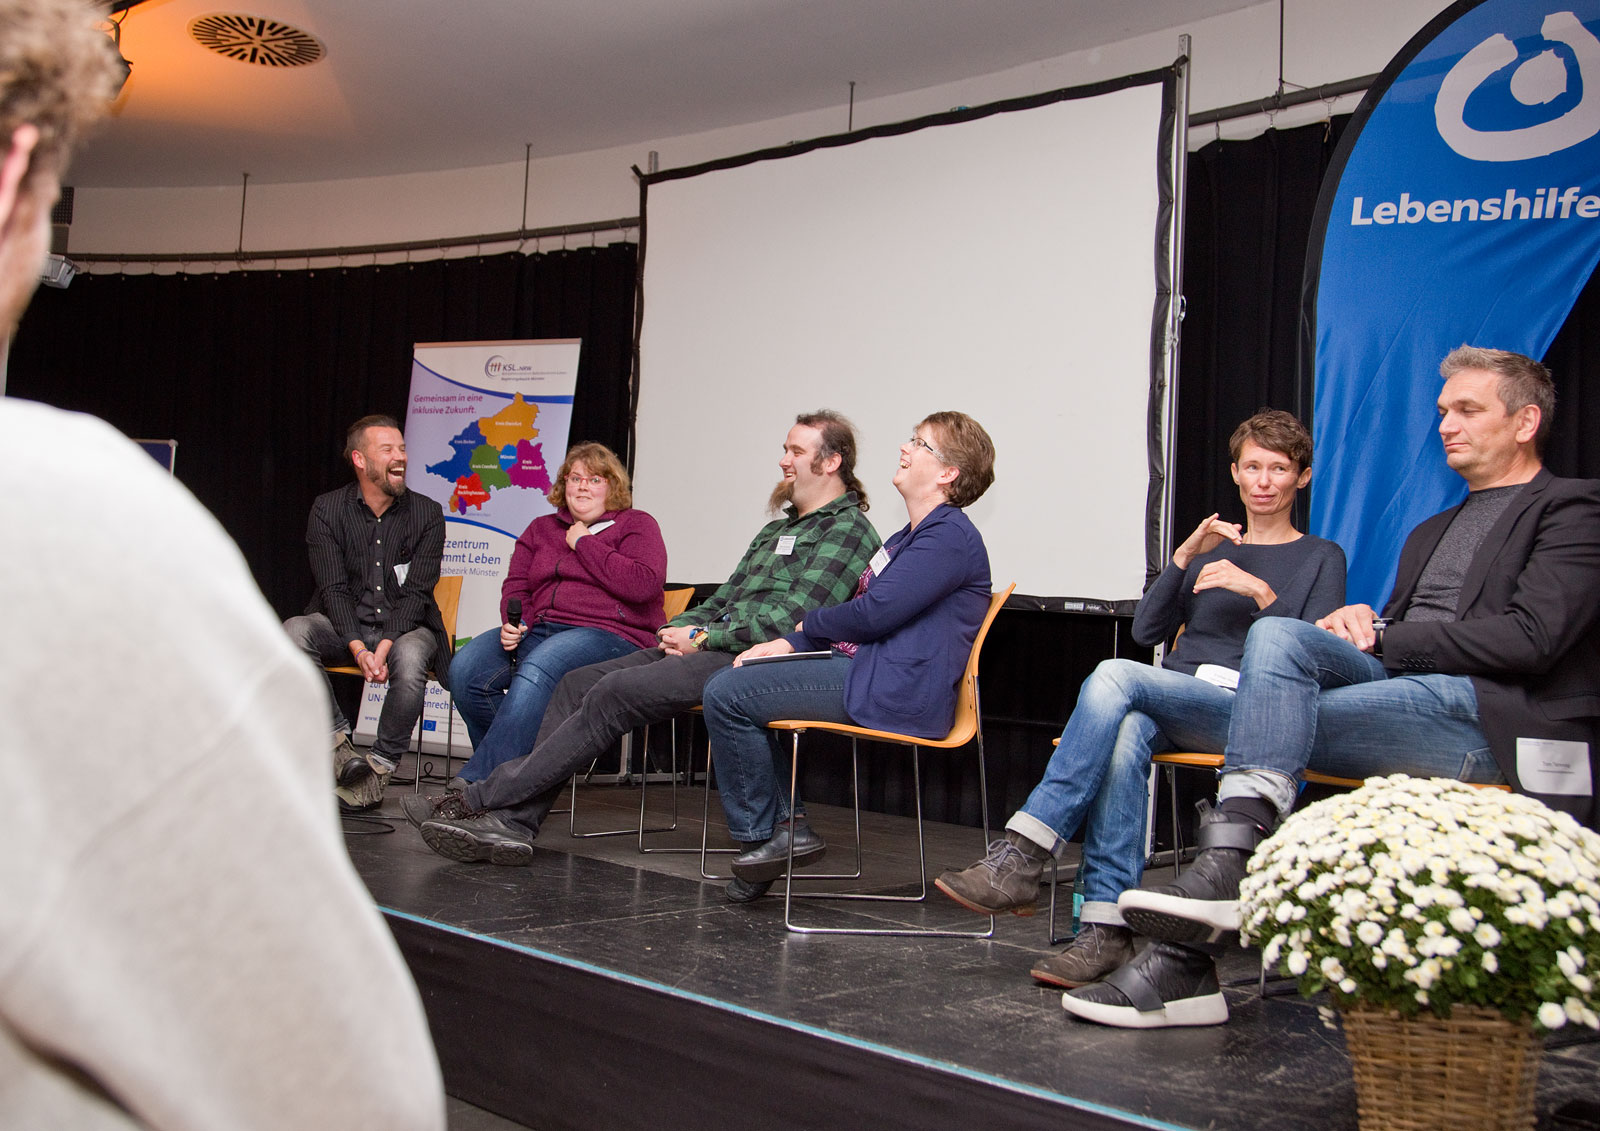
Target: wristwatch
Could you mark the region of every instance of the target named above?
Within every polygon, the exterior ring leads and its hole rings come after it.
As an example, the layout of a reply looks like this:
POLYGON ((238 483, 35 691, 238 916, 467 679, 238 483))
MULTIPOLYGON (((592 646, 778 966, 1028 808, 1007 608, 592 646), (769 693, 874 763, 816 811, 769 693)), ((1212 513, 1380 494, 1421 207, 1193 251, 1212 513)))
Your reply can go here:
POLYGON ((708 636, 708 630, 703 627, 690 627, 688 635, 688 639, 690 643, 697 651, 701 649, 703 640, 708 636))

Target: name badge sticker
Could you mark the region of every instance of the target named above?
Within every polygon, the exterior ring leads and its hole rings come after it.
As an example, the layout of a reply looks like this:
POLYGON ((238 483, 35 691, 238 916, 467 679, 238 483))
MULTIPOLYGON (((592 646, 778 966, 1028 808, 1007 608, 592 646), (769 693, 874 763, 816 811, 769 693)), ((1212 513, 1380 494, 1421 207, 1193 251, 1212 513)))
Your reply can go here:
POLYGON ((796 536, 792 535, 784 535, 778 539, 775 551, 776 555, 785 556, 792 554, 796 541, 796 536))
POLYGON ((874 576, 881 576, 890 559, 888 552, 881 546, 869 561, 869 568, 874 576))
POLYGON ((1589 744, 1584 742, 1518 737, 1516 747, 1518 776, 1524 789, 1531 792, 1562 796, 1587 796, 1593 793, 1589 756, 1589 744))

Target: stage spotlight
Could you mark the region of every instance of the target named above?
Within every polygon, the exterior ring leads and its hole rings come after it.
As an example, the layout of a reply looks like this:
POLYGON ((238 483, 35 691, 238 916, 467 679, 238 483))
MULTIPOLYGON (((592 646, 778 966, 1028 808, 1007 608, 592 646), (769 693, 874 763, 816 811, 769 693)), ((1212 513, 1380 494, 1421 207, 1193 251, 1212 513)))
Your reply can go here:
POLYGON ((131 73, 132 63, 122 55, 120 37, 121 23, 130 9, 145 1, 143 0, 112 0, 107 11, 109 27, 108 32, 120 74, 112 98, 113 102, 119 97, 131 73))
POLYGON ((119 73, 111 98, 114 102, 120 95, 131 73, 132 63, 123 56, 121 51, 120 38, 121 25, 119 21, 112 21, 110 34, 112 51, 115 57, 119 73))

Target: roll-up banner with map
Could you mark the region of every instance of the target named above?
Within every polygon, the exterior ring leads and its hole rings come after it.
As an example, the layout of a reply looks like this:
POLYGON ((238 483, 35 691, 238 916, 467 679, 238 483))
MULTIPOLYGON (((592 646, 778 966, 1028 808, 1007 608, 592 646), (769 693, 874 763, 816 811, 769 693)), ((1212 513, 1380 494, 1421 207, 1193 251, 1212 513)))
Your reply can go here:
MULTIPOLYGON (((554 511, 546 497, 567 449, 581 339, 415 344, 405 432, 409 488, 440 502, 447 518, 442 576, 463 576, 456 634, 458 647, 478 633, 499 626, 499 596, 517 538, 534 518, 554 511)), ((430 684, 422 719, 424 749, 440 754, 445 750, 447 697, 440 687, 430 684)), ((367 685, 357 732, 369 738, 374 735, 386 685, 367 685)), ((469 743, 459 714, 454 721, 452 744, 464 752, 469 743)))

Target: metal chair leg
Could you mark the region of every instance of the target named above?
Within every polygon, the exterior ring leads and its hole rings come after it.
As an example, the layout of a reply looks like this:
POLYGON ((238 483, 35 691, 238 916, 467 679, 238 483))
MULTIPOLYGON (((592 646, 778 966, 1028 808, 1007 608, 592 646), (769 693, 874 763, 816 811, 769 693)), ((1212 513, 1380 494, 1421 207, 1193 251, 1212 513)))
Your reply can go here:
MULTIPOLYGON (((853 872, 837 873, 807 873, 805 879, 859 879, 862 874, 863 855, 860 810, 859 760, 857 746, 852 739, 852 796, 854 820, 854 849, 855 863, 853 872)), ((743 848, 719 849, 707 849, 709 822, 709 800, 711 783, 712 763, 708 746, 707 767, 707 778, 703 819, 702 853, 701 872, 703 878, 714 880, 728 880, 732 875, 717 875, 707 872, 705 856, 708 851, 712 853, 741 853, 743 848)), ((793 798, 791 797, 791 820, 793 815, 793 798)), ((803 893, 798 898, 806 898, 803 893)))
MULTIPOLYGON (((785 926, 791 932, 805 934, 938 937, 980 939, 993 937, 997 917, 990 915, 988 931, 964 931, 906 928, 869 928, 817 927, 797 924, 792 917, 793 901, 798 898, 896 903, 925 902, 928 890, 927 871, 920 784, 920 746, 913 745, 912 750, 918 845, 920 890, 917 895, 879 895, 864 893, 795 892, 795 881, 828 878, 820 875, 795 873, 793 861, 794 843, 791 837, 785 896, 785 926)), ((793 740, 791 774, 790 812, 792 819, 797 793, 800 730, 795 730, 793 740)), ((984 827, 984 844, 988 844, 988 812, 986 795, 981 804, 984 827)), ((982 745, 980 737, 980 789, 986 794, 986 780, 981 767, 982 745)), ((859 797, 857 792, 856 807, 859 870, 859 797)), ((857 745, 852 738, 854 763, 857 745)), ((858 778, 858 766, 852 766, 858 778)))
POLYGON ((644 791, 649 772, 648 757, 649 725, 643 727, 643 742, 641 746, 641 800, 639 824, 635 827, 579 833, 576 829, 576 806, 578 781, 575 774, 572 783, 572 799, 569 817, 569 835, 575 839, 600 838, 627 835, 638 835, 642 838, 643 834, 671 831, 676 828, 676 795, 674 789, 674 808, 673 825, 648 829, 644 827, 644 791))
POLYGON ((709 848, 709 808, 714 769, 710 746, 708 741, 706 759, 705 781, 703 795, 702 828, 702 842, 700 848, 700 874, 703 879, 722 881, 730 879, 731 875, 716 875, 707 870, 708 856, 715 854, 736 854, 743 851, 741 847, 709 848))
POLYGON ((1181 839, 1181 825, 1178 807, 1178 796, 1176 784, 1176 767, 1167 764, 1164 769, 1168 784, 1172 826, 1173 854, 1173 870, 1175 878, 1179 876, 1183 850, 1181 839))

